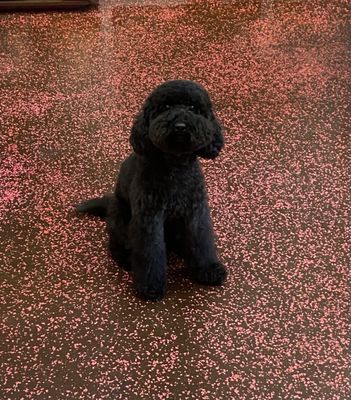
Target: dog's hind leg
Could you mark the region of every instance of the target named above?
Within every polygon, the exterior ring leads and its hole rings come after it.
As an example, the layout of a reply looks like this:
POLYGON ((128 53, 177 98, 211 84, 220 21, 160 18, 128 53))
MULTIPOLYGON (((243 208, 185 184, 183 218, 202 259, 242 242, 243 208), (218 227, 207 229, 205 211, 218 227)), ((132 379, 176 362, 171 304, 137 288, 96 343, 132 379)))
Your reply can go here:
POLYGON ((127 239, 128 233, 128 228, 131 216, 130 205, 116 194, 110 204, 106 217, 107 225, 107 229, 109 237, 109 250, 112 257, 119 266, 128 271, 131 269, 130 260, 130 252, 128 248, 128 243, 127 239))

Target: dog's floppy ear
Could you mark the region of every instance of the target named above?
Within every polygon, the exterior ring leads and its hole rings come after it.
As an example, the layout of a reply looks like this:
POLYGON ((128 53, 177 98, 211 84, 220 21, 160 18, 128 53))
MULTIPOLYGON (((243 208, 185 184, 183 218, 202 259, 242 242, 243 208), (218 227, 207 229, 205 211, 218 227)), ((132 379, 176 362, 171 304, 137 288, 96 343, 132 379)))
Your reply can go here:
POLYGON ((136 154, 142 155, 151 154, 155 149, 148 135, 148 108, 144 107, 137 115, 135 119, 131 131, 130 142, 136 154))
POLYGON ((210 118, 213 131, 213 140, 209 145, 205 147, 200 149, 197 153, 197 155, 203 158, 208 159, 212 159, 216 158, 219 154, 224 145, 223 130, 220 123, 211 110, 211 114, 210 118))

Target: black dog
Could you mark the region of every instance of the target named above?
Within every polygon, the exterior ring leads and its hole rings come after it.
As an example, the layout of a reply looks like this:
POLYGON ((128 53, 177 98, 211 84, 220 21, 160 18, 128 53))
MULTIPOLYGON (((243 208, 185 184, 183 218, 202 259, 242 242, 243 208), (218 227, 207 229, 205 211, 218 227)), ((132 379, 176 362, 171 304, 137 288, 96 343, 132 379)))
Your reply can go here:
POLYGON ((205 89, 197 83, 184 80, 168 81, 156 88, 146 101, 141 111, 136 118, 131 132, 130 141, 134 151, 122 164, 114 194, 86 201, 78 206, 76 210, 106 218, 109 237, 109 248, 112 256, 124 269, 132 271, 137 290, 142 297, 153 300, 164 297, 166 286, 167 249, 174 251, 184 259, 193 279, 203 284, 220 285, 226 280, 227 269, 219 262, 216 252, 203 175, 197 156, 209 159, 216 158, 223 146, 223 137, 220 125, 213 113, 210 99, 205 89))

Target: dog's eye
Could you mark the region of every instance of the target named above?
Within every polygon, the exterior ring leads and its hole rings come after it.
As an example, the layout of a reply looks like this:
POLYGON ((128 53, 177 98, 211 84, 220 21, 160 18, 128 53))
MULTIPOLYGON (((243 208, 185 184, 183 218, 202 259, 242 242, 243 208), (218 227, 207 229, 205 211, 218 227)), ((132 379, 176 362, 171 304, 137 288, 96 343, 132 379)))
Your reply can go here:
POLYGON ((190 105, 189 108, 189 110, 194 111, 195 110, 195 106, 194 105, 190 105))
POLYGON ((171 107, 169 104, 166 104, 165 107, 168 111, 171 107))

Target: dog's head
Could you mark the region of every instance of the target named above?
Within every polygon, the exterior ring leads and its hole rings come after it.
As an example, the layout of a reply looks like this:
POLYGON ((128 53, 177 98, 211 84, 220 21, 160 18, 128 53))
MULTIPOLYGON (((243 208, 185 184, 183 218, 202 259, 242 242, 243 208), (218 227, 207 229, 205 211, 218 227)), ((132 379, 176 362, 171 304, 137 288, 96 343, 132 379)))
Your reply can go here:
POLYGON ((184 156, 195 155, 210 159, 217 157, 223 146, 223 136, 221 127, 212 110, 212 103, 206 90, 200 85, 192 81, 183 80, 167 81, 155 89, 147 99, 141 111, 135 119, 130 139, 132 145, 135 152, 146 156, 161 152, 180 157, 184 156))

